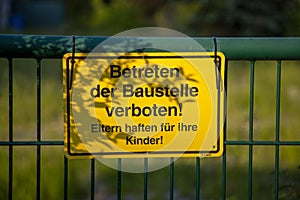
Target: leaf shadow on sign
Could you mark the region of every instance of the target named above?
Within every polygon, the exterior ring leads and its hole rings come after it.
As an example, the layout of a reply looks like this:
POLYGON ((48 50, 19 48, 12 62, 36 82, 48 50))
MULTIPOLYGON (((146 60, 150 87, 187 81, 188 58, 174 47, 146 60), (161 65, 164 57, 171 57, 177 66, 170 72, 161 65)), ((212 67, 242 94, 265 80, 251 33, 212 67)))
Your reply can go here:
MULTIPOLYGON (((121 71, 127 68, 131 69, 133 65, 138 59, 143 61, 143 66, 147 68, 152 68, 156 66, 152 63, 151 63, 147 55, 150 45, 140 39, 128 38, 122 42, 112 46, 105 47, 101 51, 110 53, 110 57, 106 63, 103 63, 103 57, 100 56, 99 59, 95 59, 95 54, 88 55, 83 59, 75 59, 73 78, 73 85, 80 84, 80 88, 78 89, 76 94, 72 94, 78 101, 76 102, 72 100, 72 109, 75 115, 84 112, 89 114, 89 117, 93 118, 95 114, 95 109, 104 109, 109 107, 113 104, 122 106, 122 96, 116 93, 113 97, 110 95, 106 98, 96 98, 91 103, 91 99, 81 94, 90 94, 91 84, 96 86, 98 84, 110 88, 114 88, 119 84, 123 85, 128 84, 135 86, 143 85, 150 88, 167 87, 171 88, 179 83, 183 83, 187 81, 196 83, 200 82, 190 73, 181 66, 179 72, 180 76, 175 78, 173 77, 160 78, 154 77, 150 79, 145 77, 125 79, 121 77, 117 78, 111 78, 111 73, 109 65, 112 63, 119 66, 121 71), (80 70, 78 69, 84 67, 85 70, 80 70), (134 57, 130 56, 134 53, 134 57)), ((85 145, 90 145, 91 147, 95 141, 111 149, 110 142, 117 144, 119 140, 125 140, 127 136, 131 136, 135 134, 134 132, 114 131, 99 131, 100 134, 96 133, 98 138, 87 136, 85 145)), ((169 96, 168 99, 170 103, 177 106, 181 103, 187 103, 195 100, 190 99, 182 99, 178 96, 169 96)), ((101 116, 97 116, 98 126, 106 126, 112 125, 106 123, 101 116)), ((82 143, 80 140, 74 140, 73 143, 75 147, 81 149, 82 143)), ((76 132, 75 124, 70 130, 76 132)), ((156 49, 157 53, 163 50, 156 49)), ((77 128, 81 124, 76 124, 77 128)))

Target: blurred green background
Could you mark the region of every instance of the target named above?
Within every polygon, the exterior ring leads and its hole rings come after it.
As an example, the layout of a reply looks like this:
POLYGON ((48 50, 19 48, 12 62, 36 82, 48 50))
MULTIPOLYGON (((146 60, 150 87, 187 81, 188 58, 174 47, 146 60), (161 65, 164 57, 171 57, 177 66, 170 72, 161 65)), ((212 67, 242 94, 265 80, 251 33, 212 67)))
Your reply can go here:
MULTIPOLYGON (((17 0, 0 0, 1 33, 84 35, 113 35, 132 28, 147 26, 154 26, 170 28, 184 33, 190 36, 300 36, 300 0, 285 1, 281 0, 257 1, 232 0, 220 1, 202 0, 198 1, 152 0, 131 0, 127 1, 115 0, 90 0, 86 1, 72 0, 59 1, 17 0)), ((14 111, 14 140, 36 140, 36 62, 32 59, 13 59, 14 111)), ((249 120, 249 85, 250 67, 247 61, 230 61, 228 69, 228 80, 227 139, 232 140, 248 140, 249 120)), ((276 61, 257 61, 255 71, 254 126, 254 140, 275 140, 276 61)), ((44 59, 42 65, 42 140, 63 140, 62 67, 60 60, 44 59)), ((284 61, 282 69, 282 91, 280 140, 300 140, 300 108, 298 104, 300 100, 300 61, 284 61)), ((13 199, 35 199, 36 171, 36 148, 29 146, 15 146, 14 150, 13 185, 13 199)), ((41 199, 63 199, 63 148, 60 146, 42 147, 41 167, 41 199)), ((254 146, 253 161, 253 199, 273 199, 274 182, 274 168, 275 146, 254 146)), ((227 146, 227 199, 243 199, 247 197, 248 153, 248 146, 227 146)), ((300 146, 282 146, 280 150, 280 172, 279 195, 280 199, 300 199, 300 146)), ((221 158, 201 159, 201 198, 206 199, 221 199, 221 158)), ((69 160, 69 199, 89 199, 90 160, 69 160)), ((175 166, 175 199, 193 199, 195 195, 195 159, 178 159, 175 166)), ((116 199, 117 183, 117 172, 96 162, 96 199, 116 199)), ((8 141, 8 61, 4 58, 0 58, 0 141, 8 141)), ((148 199, 167 199, 169 187, 169 168, 149 173, 148 199)), ((124 199, 143 199, 143 175, 122 173, 122 192, 124 199)), ((8 199, 8 146, 0 146, 0 199, 8 199)))
POLYGON ((0 30, 6 32, 56 34, 103 35, 112 35, 128 29, 144 26, 154 26, 170 28, 184 33, 190 36, 209 36, 213 35, 218 36, 298 36, 300 32, 300 25, 299 0, 271 0, 265 1, 255 0, 251 1, 241 0, 212 1, 208 0, 131 0, 127 1, 119 0, 89 0, 85 1, 75 0, 1 0, 0 3, 0 30))

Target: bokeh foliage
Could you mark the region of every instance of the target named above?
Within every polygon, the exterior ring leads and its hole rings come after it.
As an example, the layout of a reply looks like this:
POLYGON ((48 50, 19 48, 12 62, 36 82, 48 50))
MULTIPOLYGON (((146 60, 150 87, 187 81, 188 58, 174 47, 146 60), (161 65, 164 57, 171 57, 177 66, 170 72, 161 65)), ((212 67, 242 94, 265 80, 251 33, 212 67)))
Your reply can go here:
POLYGON ((213 35, 218 36, 295 36, 300 34, 300 0, 290 0, 289 1, 279 0, 259 1, 233 0, 219 1, 203 0, 199 1, 193 0, 189 1, 167 0, 154 0, 150 1, 144 0, 133 0, 129 1, 115 0, 91 0, 84 2, 76 0, 77 1, 69 1, 67 8, 67 18, 66 23, 70 29, 79 33, 101 35, 111 35, 129 29, 142 26, 154 26, 170 28, 195 36, 209 36, 213 35))

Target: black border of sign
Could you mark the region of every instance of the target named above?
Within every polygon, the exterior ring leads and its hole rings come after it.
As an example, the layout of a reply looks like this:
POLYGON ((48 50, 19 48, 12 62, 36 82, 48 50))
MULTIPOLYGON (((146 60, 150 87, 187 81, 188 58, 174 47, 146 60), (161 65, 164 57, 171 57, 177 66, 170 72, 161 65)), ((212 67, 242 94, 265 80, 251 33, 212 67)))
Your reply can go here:
MULTIPOLYGON (((217 132, 218 141, 217 142, 217 149, 213 151, 150 151, 128 152, 107 152, 85 153, 75 153, 71 152, 71 141, 70 139, 71 135, 70 124, 71 126, 70 113, 70 92, 72 85, 70 82, 70 60, 77 59, 93 59, 100 58, 105 59, 113 58, 113 56, 74 56, 74 57, 70 56, 66 58, 66 79, 67 103, 67 151, 68 155, 76 157, 99 155, 105 156, 114 155, 114 156, 121 155, 151 155, 178 154, 199 154, 199 156, 202 154, 218 153, 220 150, 220 128, 217 132)), ((118 59, 156 59, 160 58, 164 59, 171 58, 211 58, 215 56, 210 56, 204 55, 206 56, 119 56, 118 59)), ((220 113, 220 90, 218 90, 218 118, 217 122, 219 127, 220 121, 219 123, 220 113)), ((221 57, 217 55, 218 62, 221 67, 221 57)), ((219 71, 222 68, 218 68, 219 71)))

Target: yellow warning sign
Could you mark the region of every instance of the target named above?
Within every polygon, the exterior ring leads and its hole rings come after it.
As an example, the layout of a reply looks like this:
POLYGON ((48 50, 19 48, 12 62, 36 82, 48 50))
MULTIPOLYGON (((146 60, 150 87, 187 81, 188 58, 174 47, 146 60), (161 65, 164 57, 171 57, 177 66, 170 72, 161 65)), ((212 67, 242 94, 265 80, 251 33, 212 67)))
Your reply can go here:
POLYGON ((223 133, 225 92, 223 84, 225 56, 221 53, 194 52, 190 53, 142 53, 70 54, 66 54, 63 59, 64 89, 65 153, 69 158, 92 158, 98 156, 116 158, 151 157, 211 157, 220 156, 223 151, 223 133))

